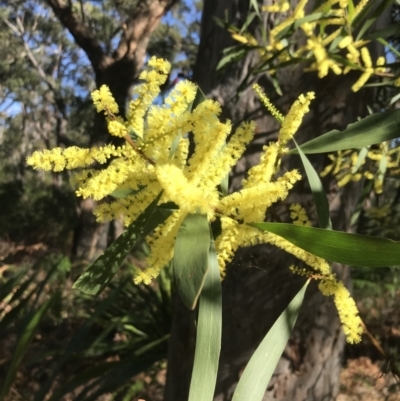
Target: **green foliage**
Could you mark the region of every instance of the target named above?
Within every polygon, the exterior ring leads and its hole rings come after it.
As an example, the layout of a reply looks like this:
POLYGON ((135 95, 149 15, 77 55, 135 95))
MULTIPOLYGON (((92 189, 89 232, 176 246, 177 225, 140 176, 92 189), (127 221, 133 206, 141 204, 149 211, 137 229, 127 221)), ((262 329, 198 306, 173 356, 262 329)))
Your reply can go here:
MULTIPOLYGON (((79 71, 68 67, 80 59, 79 49, 49 15, 49 9, 31 2, 18 1, 12 7, 1 9, 1 16, 6 23, 0 31, 0 38, 8 45, 0 50, 3 61, 0 70, 9 99, 25 107, 16 111, 14 118, 5 117, 3 172, 1 177, 0 202, 4 200, 8 217, 0 227, 10 233, 17 224, 16 236, 41 222, 45 231, 58 219, 73 220, 73 216, 66 213, 71 198, 63 192, 65 186, 53 186, 42 191, 33 185, 28 190, 22 189, 27 177, 14 181, 26 155, 35 146, 50 147, 55 144, 77 144, 88 142, 83 133, 90 128, 91 113, 87 107, 88 92, 93 84, 92 74, 86 61, 79 65, 79 71), (19 27, 22 20, 30 35, 28 39, 19 27), (65 196, 67 207, 57 207, 65 196), (57 209, 52 220, 48 215, 52 208, 57 209), (30 61, 31 68, 25 68, 26 56, 30 61), (35 211, 31 216, 27 211, 33 206, 35 211), (17 207, 9 200, 18 199, 17 207)), ((50 355, 43 353, 40 358, 52 358, 51 370, 34 396, 35 401, 47 400, 56 401, 83 386, 75 400, 95 400, 103 394, 127 392, 130 379, 165 355, 170 323, 170 280, 166 271, 162 272, 158 284, 146 287, 133 286, 130 276, 117 271, 132 249, 170 216, 174 205, 157 205, 161 194, 77 281, 74 286, 87 294, 98 295, 103 292, 99 302, 80 294, 74 301, 79 303, 79 322, 74 325, 69 341, 50 355), (81 366, 60 387, 53 386, 70 366, 81 366), (127 340, 109 343, 116 334, 127 340), (119 280, 111 281, 116 274, 119 280)), ((359 266, 385 267, 399 264, 400 243, 381 238, 330 231, 329 209, 321 182, 304 153, 317 153, 361 147, 397 138, 400 114, 396 110, 373 115, 351 125, 342 132, 335 130, 290 151, 300 154, 315 200, 320 229, 281 223, 255 223, 254 227, 279 235, 311 253, 329 260, 359 266)), ((174 273, 180 294, 188 308, 194 309, 199 298, 196 351, 189 400, 206 400, 213 398, 218 368, 222 324, 221 289, 217 256, 206 215, 188 214, 183 223, 175 242, 174 273)), ((13 384, 17 373, 24 361, 37 333, 48 318, 54 328, 63 319, 61 311, 65 295, 61 289, 70 265, 65 259, 47 262, 44 277, 39 277, 40 269, 18 270, 0 285, 0 298, 12 308, 1 316, 0 329, 16 331, 14 351, 4 368, 0 399, 4 398, 13 384), (47 293, 43 291, 57 275, 59 283, 47 293)), ((261 400, 295 323, 306 289, 305 284, 267 334, 245 369, 234 396, 234 400, 261 400)), ((117 2, 71 2, 74 9, 108 52, 120 33, 120 22, 135 11, 139 2, 125 1, 117 2)), ((182 38, 181 33, 170 24, 161 25, 152 40, 151 51, 166 58, 178 57, 183 52, 189 54, 188 60, 177 64, 182 70, 190 69, 196 43, 192 35, 198 28, 197 22, 187 28, 188 38, 182 38)), ((376 10, 368 5, 349 26, 361 27, 358 38, 364 34, 382 9, 391 3, 385 0, 376 10)), ((297 65, 301 58, 282 61, 283 51, 279 51, 248 74, 297 65)), ((282 40, 305 22, 317 21, 330 16, 323 11, 293 21, 275 37, 282 40)), ((218 68, 245 57, 249 49, 247 44, 228 48, 218 68)), ((231 28, 239 38, 260 14, 257 2, 252 0, 251 4, 255 11, 249 14, 241 30, 231 28)), ((367 35, 381 40, 399 31, 395 25, 367 35)), ((351 66, 338 52, 339 39, 331 43, 332 60, 351 66)), ((124 198, 125 193, 114 193, 115 197, 124 198)), ((260 46, 253 43, 250 48, 260 50, 260 46)), ((222 187, 225 196, 226 181, 222 187)))
POLYGON ((7 399, 7 393, 21 381, 21 371, 25 380, 37 383, 38 390, 32 393, 28 386, 18 385, 18 392, 27 399, 56 401, 68 394, 73 394, 74 399, 93 400, 103 394, 116 392, 122 395, 130 391, 133 377, 151 366, 166 355, 171 319, 170 276, 166 270, 155 285, 148 287, 133 285, 130 274, 120 275, 119 279, 107 288, 101 301, 82 295, 72 298, 68 276, 71 268, 68 258, 50 255, 29 268, 9 268, 3 275, 0 285, 0 298, 5 308, 0 317, 0 339, 9 341, 10 334, 15 333, 16 338, 13 347, 0 364, 0 400, 7 399), (35 369, 39 365, 48 373, 35 369), (14 378, 19 371, 19 379, 14 378))
POLYGON ((10 240, 17 242, 23 238, 28 243, 34 243, 40 241, 67 251, 71 245, 71 234, 77 222, 76 209, 76 199, 68 186, 55 186, 40 182, 28 172, 23 181, 11 181, 0 184, 0 202, 2 206, 0 224, 0 232, 3 236, 7 235, 10 240))
POLYGON ((249 361, 239 381, 232 399, 234 401, 248 401, 246 400, 260 401, 263 399, 266 389, 289 339, 301 308, 308 282, 307 282, 296 295, 287 307, 278 318, 274 324, 255 351, 249 361))
POLYGON ((315 208, 316 206, 317 217, 320 228, 328 229, 332 229, 332 226, 329 214, 329 205, 327 197, 324 190, 320 179, 317 173, 308 159, 304 154, 301 148, 297 144, 294 139, 295 146, 296 144, 296 149, 301 158, 302 163, 304 167, 306 174, 314 200, 315 208))
POLYGON ((111 280, 123 262, 134 246, 142 241, 146 235, 147 235, 168 218, 171 212, 167 209, 156 206, 161 196, 161 193, 148 207, 135 222, 132 223, 114 242, 79 278, 75 283, 73 288, 78 289, 87 294, 98 295, 103 291, 105 287, 111 280))
POLYGON ((208 273, 209 267, 210 231, 207 216, 199 214, 188 214, 180 226, 176 239, 174 253, 174 261, 173 261, 176 284, 181 297, 186 306, 191 309, 195 308, 199 297, 202 290, 208 273))
POLYGON ((201 291, 199 303, 199 309, 197 325, 196 346, 194 363, 191 382, 190 386, 189 401, 207 401, 213 399, 217 377, 222 334, 222 299, 219 267, 214 242, 215 241, 211 240, 208 257, 208 270, 205 276, 204 285, 201 291))
POLYGON ((400 266, 400 242, 395 242, 388 239, 348 233, 283 223, 257 223, 252 225, 262 230, 274 233, 286 239, 297 246, 312 254, 328 260, 349 265, 363 267, 375 267, 400 266))
MULTIPOLYGON (((393 110, 382 113, 377 113, 351 124, 343 131, 334 130, 317 137, 300 146, 303 152, 307 154, 330 152, 348 149, 360 149, 366 146, 392 140, 398 138, 400 122, 400 110, 393 110)), ((294 154, 298 153, 297 148, 293 148, 290 153, 294 154)))

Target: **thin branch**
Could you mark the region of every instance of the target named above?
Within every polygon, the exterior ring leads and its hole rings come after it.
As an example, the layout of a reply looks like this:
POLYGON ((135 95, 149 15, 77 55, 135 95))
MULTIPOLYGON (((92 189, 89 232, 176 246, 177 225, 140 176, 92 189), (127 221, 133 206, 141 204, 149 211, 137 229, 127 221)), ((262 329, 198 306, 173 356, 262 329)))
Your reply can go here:
POLYGON ((29 45, 26 41, 23 36, 25 29, 20 18, 17 16, 16 20, 18 28, 6 19, 1 16, 1 20, 20 38, 24 48, 27 56, 39 75, 47 84, 51 90, 55 92, 57 86, 53 80, 48 77, 35 57, 29 45))
POLYGON ((100 43, 92 34, 82 22, 82 21, 77 18, 72 9, 72 5, 61 0, 46 0, 46 1, 52 9, 55 14, 65 28, 67 28, 74 38, 76 42, 86 53, 95 71, 97 71, 102 68, 107 61, 107 58, 102 48, 100 43))
POLYGON ((146 47, 151 35, 157 27, 161 19, 174 5, 178 3, 178 0, 143 0, 139 1, 131 18, 128 19, 122 26, 123 32, 118 46, 113 55, 114 59, 119 60, 125 57, 132 58, 136 55, 137 51, 143 51, 143 44, 145 49, 146 47))

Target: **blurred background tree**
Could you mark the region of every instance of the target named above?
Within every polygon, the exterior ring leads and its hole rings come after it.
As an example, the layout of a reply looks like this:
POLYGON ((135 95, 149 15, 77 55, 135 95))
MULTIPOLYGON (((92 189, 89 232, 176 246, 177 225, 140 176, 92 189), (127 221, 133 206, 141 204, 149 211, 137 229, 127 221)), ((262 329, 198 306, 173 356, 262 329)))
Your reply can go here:
POLYGON ((0 231, 9 236, 11 240, 21 238, 21 233, 34 232, 31 241, 43 240, 50 245, 62 243, 66 252, 72 247, 73 256, 92 261, 122 229, 97 224, 92 213, 92 200, 75 201, 66 175, 54 175, 51 179, 25 169, 25 159, 33 150, 57 146, 88 145, 109 140, 102 115, 94 112, 89 94, 98 86, 105 83, 111 88, 123 114, 132 86, 136 81, 145 60, 147 48, 151 54, 159 55, 175 62, 175 74, 189 75, 195 55, 198 32, 197 9, 182 2, 179 6, 177 1, 74 1, 31 1, 1 2, 1 35, 3 46, 1 52, 2 103, 1 107, 2 129, 1 160, 2 170, 0 194, 7 212, 0 231), (174 12, 160 24, 162 17, 174 7, 174 12), (36 211, 31 217, 26 209, 36 211), (57 227, 57 232, 48 227, 57 227))

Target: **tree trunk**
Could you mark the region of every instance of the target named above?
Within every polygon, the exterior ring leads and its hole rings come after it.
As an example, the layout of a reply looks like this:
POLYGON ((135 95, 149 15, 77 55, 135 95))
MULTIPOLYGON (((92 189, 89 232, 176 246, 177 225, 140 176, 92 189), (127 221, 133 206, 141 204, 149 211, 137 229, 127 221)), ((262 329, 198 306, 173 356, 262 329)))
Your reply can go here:
MULTIPOLYGON (((130 98, 131 89, 137 78, 143 65, 147 48, 151 35, 160 23, 161 19, 169 9, 175 5, 179 0, 140 0, 125 21, 121 19, 120 23, 122 33, 117 47, 111 54, 107 54, 99 40, 93 35, 92 31, 74 11, 71 3, 63 0, 46 0, 64 27, 69 30, 76 42, 85 52, 92 65, 96 81, 96 86, 99 87, 104 84, 109 87, 119 107, 119 114, 125 116, 127 103, 130 98)), ((91 261, 101 254, 107 246, 109 241, 116 238, 110 238, 110 227, 116 223, 98 224, 93 213, 93 209, 96 203, 90 200, 82 200, 78 206, 78 212, 79 220, 74 234, 73 249, 73 255, 80 259, 91 261)), ((112 138, 108 133, 105 119, 103 114, 97 113, 94 118, 93 131, 91 135, 90 144, 99 146, 111 140, 116 145, 121 145, 124 141, 119 138, 112 138)), ((118 222, 111 232, 116 233, 121 231, 118 222)))
MULTIPOLYGON (((286 307, 304 282, 303 278, 294 276, 288 267, 296 261, 289 255, 268 245, 262 245, 242 250, 237 254, 222 285, 223 293, 223 328, 220 364, 215 400, 221 401, 230 400, 242 372, 252 354, 279 315, 286 307)), ((339 390, 339 376, 344 339, 332 299, 322 296, 315 282, 309 287, 294 331, 265 394, 264 400, 296 401, 311 400, 334 400, 339 390)), ((194 73, 195 80, 206 94, 223 104, 225 116, 237 124, 246 119, 254 119, 257 123, 257 136, 231 175, 231 189, 238 189, 244 174, 258 159, 263 145, 276 139, 278 124, 272 117, 268 116, 249 86, 236 96, 239 85, 254 63, 255 51, 239 63, 233 64, 222 74, 214 70, 222 55, 222 50, 234 44, 229 34, 215 23, 214 18, 224 19, 227 14, 229 22, 241 28, 248 11, 249 0, 205 0, 204 4, 200 47, 194 73)), ((267 74, 255 75, 252 82, 258 82, 277 107, 285 114, 298 95, 312 90, 316 92, 316 99, 312 102, 311 109, 296 136, 297 143, 302 143, 335 128, 342 129, 367 113, 365 105, 368 100, 365 90, 361 95, 350 92, 351 84, 357 79, 350 74, 345 76, 332 76, 319 80, 314 73, 302 73, 302 67, 290 67, 276 73, 284 95, 279 98, 267 74)), ((194 340, 187 333, 194 333, 194 316, 180 307, 175 310, 170 344, 167 382, 165 401, 187 401, 191 370, 185 360, 193 351, 194 340)), ((333 182, 324 182, 329 199, 334 230, 348 231, 351 215, 358 198, 359 184, 351 185, 339 190, 333 182)), ((274 211, 284 222, 288 220, 288 207, 292 202, 300 203, 308 209, 310 215, 315 217, 312 197, 305 178, 295 186, 289 199, 274 207, 274 211)), ((301 163, 298 156, 289 156, 283 162, 283 169, 298 167, 301 171, 301 163)), ((338 278, 351 285, 347 267, 335 266, 338 278)), ((317 155, 311 159, 317 171, 321 171, 327 156, 317 155)))

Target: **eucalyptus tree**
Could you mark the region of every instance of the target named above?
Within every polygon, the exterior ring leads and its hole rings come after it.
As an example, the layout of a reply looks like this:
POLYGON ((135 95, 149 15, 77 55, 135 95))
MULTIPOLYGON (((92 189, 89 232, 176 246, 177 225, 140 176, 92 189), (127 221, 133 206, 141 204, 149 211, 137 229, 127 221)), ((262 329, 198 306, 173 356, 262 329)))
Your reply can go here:
MULTIPOLYGON (((194 16, 192 5, 177 0, 161 1, 156 0, 118 1, 87 1, 39 0, 17 1, 11 3, 2 1, 0 10, 2 43, 1 84, 3 95, 2 117, 5 122, 1 149, 8 166, 14 173, 4 176, 5 181, 14 181, 18 174, 26 176, 25 158, 35 147, 82 145, 91 146, 108 140, 103 117, 93 112, 89 95, 90 91, 103 84, 108 84, 117 100, 123 116, 132 86, 136 81, 148 51, 176 62, 174 67, 184 75, 189 75, 194 62, 198 35, 198 23, 199 1, 194 16), (167 19, 161 19, 171 10, 167 19)), ((75 206, 70 205, 71 210, 76 209, 73 255, 90 260, 107 246, 109 226, 97 224, 92 215, 92 201, 84 200, 75 206)), ((59 183, 61 179, 53 179, 59 183)))

